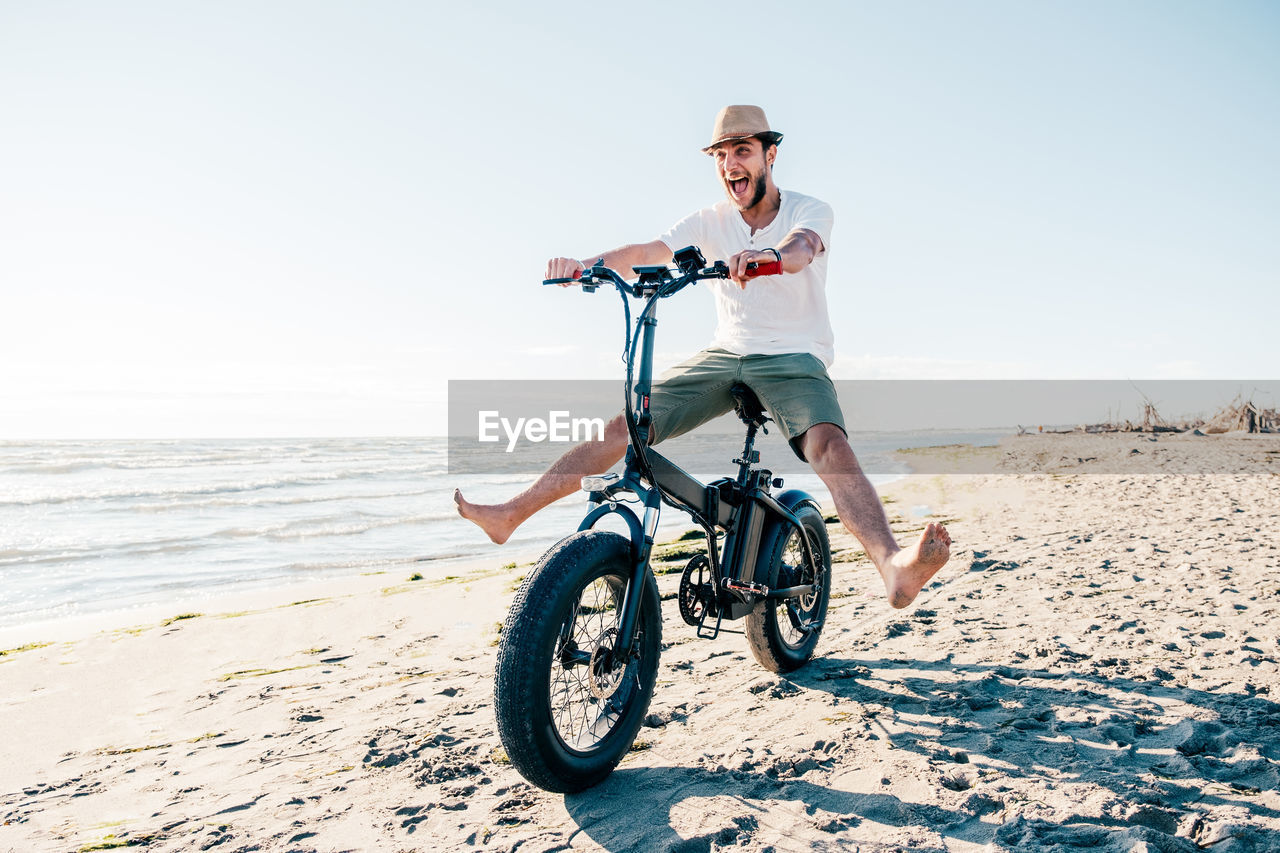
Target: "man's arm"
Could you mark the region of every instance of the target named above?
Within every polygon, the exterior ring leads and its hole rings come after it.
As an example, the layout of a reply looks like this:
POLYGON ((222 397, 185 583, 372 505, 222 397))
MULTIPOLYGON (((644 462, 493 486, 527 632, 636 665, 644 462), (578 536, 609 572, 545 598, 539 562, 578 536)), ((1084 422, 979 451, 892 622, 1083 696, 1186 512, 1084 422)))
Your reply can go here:
POLYGON ((822 240, 816 232, 805 228, 797 228, 790 231, 777 246, 769 249, 744 251, 736 254, 729 259, 728 264, 732 278, 740 287, 745 288, 748 280, 745 276, 750 263, 763 264, 775 261, 774 249, 776 249, 784 273, 796 273, 808 266, 824 249, 822 240))
POLYGON ((604 266, 613 269, 625 278, 629 278, 633 266, 651 266, 669 263, 673 257, 672 250, 659 239, 648 243, 627 245, 599 254, 589 256, 582 260, 570 258, 552 258, 547 262, 545 278, 570 278, 595 263, 597 259, 603 259, 604 266))

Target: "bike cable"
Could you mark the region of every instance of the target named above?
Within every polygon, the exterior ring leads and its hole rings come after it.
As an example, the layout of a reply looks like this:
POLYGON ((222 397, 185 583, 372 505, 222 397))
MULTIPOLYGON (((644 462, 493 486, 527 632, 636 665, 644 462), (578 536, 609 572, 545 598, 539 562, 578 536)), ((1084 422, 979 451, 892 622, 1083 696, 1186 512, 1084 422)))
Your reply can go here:
MULTIPOLYGON (((632 338, 630 309, 627 292, 621 287, 615 287, 616 291, 622 300, 624 309, 624 319, 625 337, 622 358, 624 364, 628 364, 628 355, 631 349, 631 342, 632 338)), ((628 365, 628 380, 630 377, 629 363, 628 365)))
MULTIPOLYGON (((648 316, 655 310, 659 299, 677 291, 688 283, 686 276, 655 288, 635 322, 635 335, 631 333, 629 306, 627 312, 627 334, 625 408, 629 436, 634 448, 641 448, 634 417, 633 394, 635 352, 642 337, 641 329, 648 316)), ((656 488, 661 499, 667 500, 669 505, 675 506, 657 483, 642 449, 638 449, 636 455, 641 474, 656 488)))
POLYGON ((633 402, 634 365, 635 351, 642 337, 641 328, 648 315, 655 309, 659 291, 655 291, 646 304, 635 322, 636 333, 632 336, 628 309, 628 345, 626 361, 625 411, 629 436, 642 475, 656 488, 661 496, 663 491, 658 487, 640 441, 635 421, 633 402))

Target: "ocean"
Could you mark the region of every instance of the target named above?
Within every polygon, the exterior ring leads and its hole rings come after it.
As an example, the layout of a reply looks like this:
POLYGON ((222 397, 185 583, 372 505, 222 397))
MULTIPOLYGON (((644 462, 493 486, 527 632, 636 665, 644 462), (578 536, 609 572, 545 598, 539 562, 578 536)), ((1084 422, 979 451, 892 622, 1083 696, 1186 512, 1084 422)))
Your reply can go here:
MULTIPOLYGON (((495 502, 518 492, 537 472, 494 464, 486 474, 449 475, 446 438, 326 438, 285 440, 0 441, 0 628, 168 604, 193 607, 214 595, 378 572, 394 575, 443 574, 461 561, 530 559, 575 529, 585 509, 585 495, 570 496, 532 518, 504 547, 495 546, 453 510, 452 491, 457 486, 473 501, 495 502)), ((895 448, 950 444, 994 444, 1005 431, 856 433, 850 439, 874 482, 885 482, 907 472, 891 455, 895 448)), ((739 438, 715 434, 685 436, 660 449, 705 480, 730 474, 739 438)), ((777 441, 761 443, 765 465, 786 474, 787 487, 805 488, 824 501, 829 498, 820 481, 777 441)), ((691 526, 682 514, 665 507, 660 535, 673 535, 691 526)))

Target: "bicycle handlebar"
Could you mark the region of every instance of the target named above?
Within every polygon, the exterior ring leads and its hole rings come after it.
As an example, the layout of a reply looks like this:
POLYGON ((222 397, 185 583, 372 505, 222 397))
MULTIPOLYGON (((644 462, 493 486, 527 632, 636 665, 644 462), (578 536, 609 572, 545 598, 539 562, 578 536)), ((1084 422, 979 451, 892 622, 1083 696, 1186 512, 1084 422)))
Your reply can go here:
MULTIPOLYGON (((543 279, 543 285, 587 284, 599 284, 591 274, 583 281, 584 273, 609 273, 615 279, 614 283, 625 288, 631 295, 639 295, 632 286, 628 285, 613 271, 604 267, 594 267, 579 271, 569 278, 543 279)), ((685 274, 686 284, 700 279, 721 278, 729 278, 728 267, 722 262, 718 262, 711 267, 685 274)), ((781 262, 776 260, 765 263, 748 263, 746 278, 750 279, 765 276, 778 275, 783 272, 781 262)))

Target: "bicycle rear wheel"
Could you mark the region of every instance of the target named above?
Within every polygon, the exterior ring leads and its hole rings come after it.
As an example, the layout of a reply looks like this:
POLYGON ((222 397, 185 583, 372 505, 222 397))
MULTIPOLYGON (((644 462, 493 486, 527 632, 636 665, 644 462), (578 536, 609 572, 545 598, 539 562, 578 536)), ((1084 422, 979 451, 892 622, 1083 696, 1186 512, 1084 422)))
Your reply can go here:
POLYGON ((550 792, 580 791, 604 779, 628 751, 648 709, 656 678, 661 636, 660 601, 653 575, 646 571, 631 660, 614 660, 623 600, 632 570, 631 543, 617 533, 589 530, 569 536, 546 553, 518 591, 501 634, 495 680, 495 710, 499 734, 512 764, 532 783, 550 792))
POLYGON ((800 667, 810 659, 816 647, 827 610, 831 583, 831 559, 829 542, 821 513, 810 505, 804 504, 793 510, 819 561, 817 568, 808 564, 798 529, 780 520, 771 521, 761 539, 761 558, 769 569, 766 583, 772 589, 814 584, 816 589, 807 595, 781 600, 760 601, 745 620, 745 633, 752 653, 763 667, 774 672, 787 672, 800 667))

